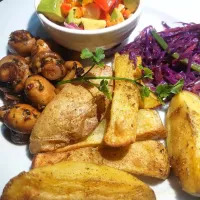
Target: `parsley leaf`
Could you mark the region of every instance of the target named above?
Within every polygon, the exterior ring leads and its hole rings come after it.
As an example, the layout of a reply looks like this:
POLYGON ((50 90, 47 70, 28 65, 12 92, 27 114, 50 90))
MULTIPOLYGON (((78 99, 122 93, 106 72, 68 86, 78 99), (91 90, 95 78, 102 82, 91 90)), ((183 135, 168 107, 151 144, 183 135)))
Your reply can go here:
POLYGON ((159 85, 156 87, 156 91, 155 92, 158 97, 161 101, 163 101, 167 98, 174 94, 178 94, 182 89, 184 85, 184 81, 183 79, 179 79, 181 80, 177 81, 177 83, 173 85, 169 84, 163 84, 159 85))
POLYGON ((146 67, 144 67, 141 65, 139 65, 139 68, 143 70, 143 78, 146 78, 153 79, 153 74, 152 70, 146 67))
POLYGON ((148 97, 150 94, 150 89, 146 86, 142 86, 140 89, 140 94, 142 98, 143 99, 145 98, 143 97, 148 97))
POLYGON ((81 55, 80 54, 81 59, 86 59, 93 58, 94 54, 91 52, 86 48, 82 50, 81 55))
POLYGON ((96 63, 98 63, 105 58, 104 50, 100 48, 96 48, 95 54, 93 58, 96 63))
POLYGON ((182 89, 184 85, 184 80, 182 79, 180 79, 173 87, 171 90, 171 93, 176 94, 178 94, 182 89))
POLYGON ((104 66, 104 64, 105 63, 101 62, 105 57, 104 50, 100 48, 96 48, 96 49, 95 53, 93 53, 88 49, 86 48, 82 50, 81 55, 80 54, 81 59, 90 59, 94 62, 93 63, 98 65, 99 66, 104 66))
POLYGON ((112 100, 112 94, 110 92, 108 88, 108 81, 103 79, 100 83, 99 88, 98 86, 99 91, 103 92, 106 97, 110 100, 112 100))

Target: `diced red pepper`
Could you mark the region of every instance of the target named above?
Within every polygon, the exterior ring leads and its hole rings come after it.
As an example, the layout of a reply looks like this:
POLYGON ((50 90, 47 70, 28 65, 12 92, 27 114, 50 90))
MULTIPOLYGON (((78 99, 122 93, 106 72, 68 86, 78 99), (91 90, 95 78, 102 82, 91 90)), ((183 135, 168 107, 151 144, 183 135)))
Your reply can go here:
POLYGON ((72 5, 68 3, 63 3, 61 6, 61 11, 64 16, 67 16, 69 12, 72 7, 72 5))
POLYGON ((94 0, 94 1, 100 8, 106 12, 109 12, 111 8, 112 8, 116 1, 117 0, 94 0))

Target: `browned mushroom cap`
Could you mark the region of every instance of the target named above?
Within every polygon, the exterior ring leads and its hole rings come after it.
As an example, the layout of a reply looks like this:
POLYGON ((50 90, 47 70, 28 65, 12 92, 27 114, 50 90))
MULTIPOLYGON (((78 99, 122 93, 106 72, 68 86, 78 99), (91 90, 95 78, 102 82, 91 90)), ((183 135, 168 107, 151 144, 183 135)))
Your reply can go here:
POLYGON ((33 47, 31 51, 31 55, 32 57, 41 52, 47 51, 51 51, 49 43, 48 43, 41 39, 38 39, 33 47))
POLYGON ((31 68, 34 73, 40 73, 46 78, 49 80, 60 80, 66 75, 67 71, 65 67, 64 66, 64 62, 62 58, 57 54, 51 51, 42 51, 38 53, 33 57, 32 64, 31 68))
POLYGON ((16 132, 30 134, 40 114, 40 112, 38 111, 33 107, 27 104, 17 104, 13 106, 4 114, 3 119, 4 124, 10 129, 16 132))
POLYGON ((21 56, 29 56, 33 47, 34 46, 36 41, 35 39, 28 31, 24 30, 18 30, 16 31, 15 31, 10 34, 10 38, 8 42, 8 47, 10 52, 14 54, 19 54, 21 56))
POLYGON ((17 93, 21 92, 24 88, 24 85, 25 81, 30 74, 29 66, 28 66, 27 62, 23 57, 19 56, 11 55, 7 55, 9 56, 6 56, 0 60, 0 81, 3 82, 7 83, 11 85, 13 89, 13 92, 17 93))
POLYGON ((56 95, 55 92, 55 88, 48 80, 43 77, 39 75, 34 75, 29 77, 28 77, 25 83, 25 89, 24 89, 27 99, 29 99, 32 103, 33 105, 38 107, 40 109, 44 108, 54 97, 56 95))

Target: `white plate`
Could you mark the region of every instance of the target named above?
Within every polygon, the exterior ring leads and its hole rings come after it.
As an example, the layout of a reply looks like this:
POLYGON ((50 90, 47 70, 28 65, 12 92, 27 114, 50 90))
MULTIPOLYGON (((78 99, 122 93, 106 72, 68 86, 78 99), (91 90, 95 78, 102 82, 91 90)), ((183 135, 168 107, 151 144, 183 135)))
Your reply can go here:
MULTIPOLYGON (((20 29, 27 29, 31 31, 33 35, 46 35, 45 31, 43 30, 37 17, 34 13, 34 0, 3 0, 0 4, 0 25, 1 29, 0 34, 0 58, 6 55, 7 51, 6 47, 8 39, 10 32, 20 29)), ((170 0, 166 1, 156 0, 147 0, 145 8, 139 24, 128 40, 131 41, 139 32, 143 28, 151 24, 157 29, 162 30, 161 21, 165 21, 170 25, 177 25, 173 22, 182 21, 196 21, 197 18, 194 17, 195 9, 197 10, 198 0, 190 0, 190 8, 191 12, 187 13, 188 18, 184 17, 187 10, 187 2, 182 0, 178 0, 174 1, 170 0)), ((11 178, 15 176, 21 172, 29 170, 31 163, 31 157, 28 150, 27 146, 23 146, 17 145, 12 144, 9 139, 9 135, 3 134, 3 126, 1 126, 0 143, 0 195, 5 185, 9 180, 11 178)), ((143 180, 153 188, 156 194, 157 200, 192 200, 196 198, 190 196, 183 192, 180 187, 176 178, 172 175, 170 175, 169 179, 165 181, 161 181, 144 178, 143 180)), ((161 114, 164 119, 164 113, 161 113, 161 114)))

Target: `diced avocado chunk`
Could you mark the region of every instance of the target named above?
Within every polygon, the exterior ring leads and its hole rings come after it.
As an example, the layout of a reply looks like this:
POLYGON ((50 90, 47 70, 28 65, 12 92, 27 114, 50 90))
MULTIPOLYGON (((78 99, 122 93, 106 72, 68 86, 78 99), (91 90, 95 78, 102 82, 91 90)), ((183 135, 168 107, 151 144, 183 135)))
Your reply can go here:
POLYGON ((66 19, 66 23, 73 23, 79 25, 81 22, 81 18, 75 18, 75 12, 77 8, 78 7, 75 7, 71 8, 66 19))
POLYGON ((137 8, 139 4, 139 0, 124 0, 124 3, 125 7, 129 9, 131 13, 132 12, 136 12, 135 11, 137 8))
POLYGON ((40 3, 37 8, 37 11, 43 14, 52 21, 62 23, 64 22, 64 17, 62 15, 61 10, 60 8, 63 1, 64 0, 41 0, 40 3))
POLYGON ((84 27, 84 30, 92 30, 104 28, 106 27, 106 21, 104 20, 98 20, 87 18, 82 18, 82 23, 84 27))
POLYGON ((111 21, 124 21, 124 18, 122 14, 119 9, 115 8, 114 8, 113 12, 111 14, 111 21))

